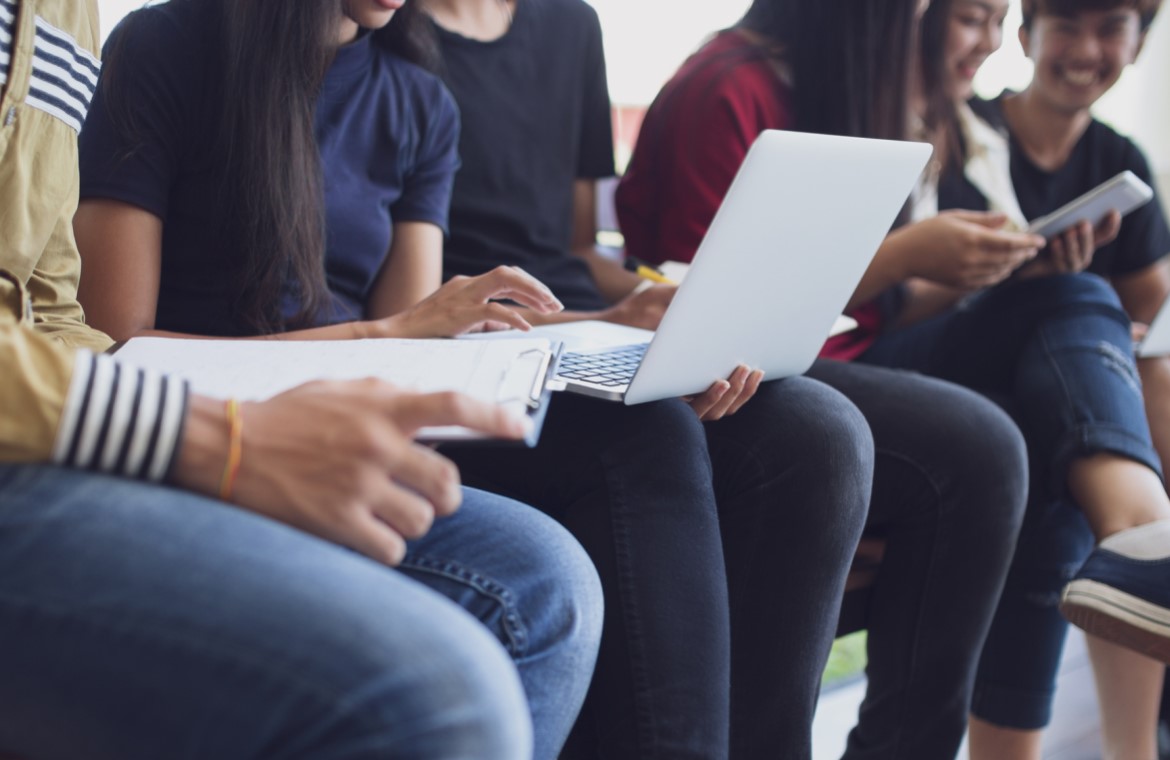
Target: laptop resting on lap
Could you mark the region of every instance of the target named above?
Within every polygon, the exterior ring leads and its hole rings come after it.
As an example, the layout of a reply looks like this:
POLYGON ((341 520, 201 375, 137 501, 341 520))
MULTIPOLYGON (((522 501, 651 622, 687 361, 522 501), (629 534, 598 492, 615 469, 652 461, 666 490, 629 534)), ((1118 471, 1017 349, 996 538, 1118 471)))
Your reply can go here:
POLYGON ((912 189, 932 151, 929 144, 827 136, 768 129, 752 145, 656 333, 595 321, 537 327, 534 334, 564 341, 566 350, 557 375, 569 391, 631 404, 700 393, 742 364, 765 371, 765 380, 797 375, 809 369, 912 189))

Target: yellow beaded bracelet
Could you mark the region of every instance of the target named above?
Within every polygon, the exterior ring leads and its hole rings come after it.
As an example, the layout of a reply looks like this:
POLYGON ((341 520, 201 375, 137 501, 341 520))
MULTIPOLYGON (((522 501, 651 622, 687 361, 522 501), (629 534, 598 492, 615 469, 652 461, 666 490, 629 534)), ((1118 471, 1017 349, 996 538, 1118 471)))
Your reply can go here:
POLYGON ((220 491, 220 499, 225 502, 230 501, 234 485, 242 461, 242 447, 243 419, 237 400, 233 398, 228 400, 225 406, 226 414, 229 425, 229 444, 228 457, 221 480, 220 491))

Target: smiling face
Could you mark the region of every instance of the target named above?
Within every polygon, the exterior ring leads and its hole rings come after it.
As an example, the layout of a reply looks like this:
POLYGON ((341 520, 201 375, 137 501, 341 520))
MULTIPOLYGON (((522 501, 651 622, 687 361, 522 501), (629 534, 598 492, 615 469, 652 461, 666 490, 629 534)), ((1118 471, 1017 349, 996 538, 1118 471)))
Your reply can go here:
POLYGON ((999 48, 1002 42, 1003 25, 1009 6, 1009 0, 954 0, 947 22, 942 84, 948 97, 954 100, 968 100, 973 94, 973 80, 979 68, 989 56, 999 48))
POLYGON ((1087 10, 1063 15, 1043 13, 1035 16, 1029 29, 1020 29, 1020 39, 1025 51, 1035 64, 1035 73, 1029 91, 1057 110, 1073 112, 1088 108, 1116 83, 1125 67, 1134 62, 1144 39, 1139 14, 1134 8, 1118 7, 1111 10, 1087 10))

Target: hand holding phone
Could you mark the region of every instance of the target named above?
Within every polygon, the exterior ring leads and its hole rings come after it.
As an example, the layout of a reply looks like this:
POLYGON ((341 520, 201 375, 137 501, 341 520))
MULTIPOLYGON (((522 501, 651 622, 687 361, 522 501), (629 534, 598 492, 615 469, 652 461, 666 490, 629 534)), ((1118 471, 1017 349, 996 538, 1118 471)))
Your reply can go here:
POLYGON ((1154 192, 1145 182, 1129 171, 1124 171, 1055 211, 1031 222, 1028 231, 1050 239, 1085 220, 1095 227, 1114 209, 1124 215, 1142 206, 1153 198, 1154 192))

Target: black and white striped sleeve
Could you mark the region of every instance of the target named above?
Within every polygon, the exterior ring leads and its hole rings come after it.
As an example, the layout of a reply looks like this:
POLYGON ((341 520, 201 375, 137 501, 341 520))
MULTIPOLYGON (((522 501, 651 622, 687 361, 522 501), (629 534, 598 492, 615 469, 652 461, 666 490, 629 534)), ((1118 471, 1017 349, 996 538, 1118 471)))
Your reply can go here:
POLYGON ((111 356, 79 351, 76 355, 74 370, 55 440, 52 458, 59 465, 110 473, 158 482, 168 475, 178 450, 187 410, 189 387, 185 380, 121 364, 111 356))

